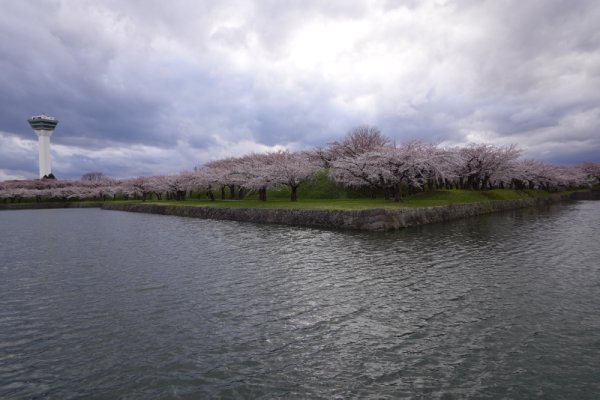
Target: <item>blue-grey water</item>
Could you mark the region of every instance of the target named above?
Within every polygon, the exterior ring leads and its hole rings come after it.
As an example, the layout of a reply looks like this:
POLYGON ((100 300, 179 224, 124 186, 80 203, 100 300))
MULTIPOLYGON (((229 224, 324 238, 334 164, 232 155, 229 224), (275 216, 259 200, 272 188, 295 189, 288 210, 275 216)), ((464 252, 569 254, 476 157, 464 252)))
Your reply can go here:
POLYGON ((205 398, 417 398, 429 399, 498 398, 596 399, 600 393, 600 202, 584 201, 541 210, 523 210, 408 229, 393 233, 344 232, 84 209, 0 211, 0 399, 75 398, 122 399, 205 398))

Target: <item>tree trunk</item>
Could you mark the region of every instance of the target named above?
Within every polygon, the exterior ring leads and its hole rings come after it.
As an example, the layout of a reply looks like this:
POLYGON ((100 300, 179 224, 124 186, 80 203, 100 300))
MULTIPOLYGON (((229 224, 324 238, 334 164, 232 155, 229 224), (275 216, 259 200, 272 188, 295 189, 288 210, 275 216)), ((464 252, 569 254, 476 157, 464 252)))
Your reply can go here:
POLYGON ((267 188, 263 187, 259 189, 259 200, 262 201, 266 201, 267 199, 267 194, 266 189, 267 188))
POLYGON ((434 183, 433 179, 428 179, 428 180, 427 184, 428 188, 429 191, 433 191, 434 183))
POLYGON ((466 187, 468 190, 473 190, 475 186, 474 180, 472 176, 470 176, 467 178, 466 187))
POLYGON ((484 190, 488 188, 489 182, 489 177, 485 176, 483 180, 482 179, 481 189, 484 190))
POLYGON ((399 202, 402 201, 401 190, 401 186, 402 185, 398 184, 394 186, 394 200, 395 202, 399 202))
POLYGON ((295 185, 291 186, 290 185, 291 191, 291 201, 297 201, 297 186, 295 185))
POLYGON ((229 184, 230 195, 230 199, 235 199, 235 186, 236 185, 232 184, 230 186, 229 184))

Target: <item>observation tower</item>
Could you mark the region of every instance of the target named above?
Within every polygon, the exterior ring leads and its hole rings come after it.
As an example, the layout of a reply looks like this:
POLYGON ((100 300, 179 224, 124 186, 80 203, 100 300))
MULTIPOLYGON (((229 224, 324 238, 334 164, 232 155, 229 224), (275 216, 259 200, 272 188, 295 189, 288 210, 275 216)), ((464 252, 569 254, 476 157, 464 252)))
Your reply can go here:
POLYGON ((42 115, 32 116, 28 121, 31 127, 38 136, 39 150, 39 175, 40 179, 47 177, 51 177, 51 166, 50 143, 50 137, 59 121, 56 118, 43 114, 42 115))

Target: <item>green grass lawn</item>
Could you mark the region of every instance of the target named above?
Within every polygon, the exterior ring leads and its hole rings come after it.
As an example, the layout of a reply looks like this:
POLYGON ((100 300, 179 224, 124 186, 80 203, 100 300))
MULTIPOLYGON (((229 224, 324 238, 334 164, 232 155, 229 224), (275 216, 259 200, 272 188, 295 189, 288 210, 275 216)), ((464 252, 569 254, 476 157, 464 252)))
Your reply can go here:
POLYGON ((195 199, 183 201, 147 201, 146 203, 198 206, 237 208, 293 209, 357 210, 380 208, 390 208, 425 207, 480 202, 492 200, 511 200, 538 197, 548 195, 548 193, 539 191, 520 191, 505 189, 497 189, 484 191, 454 190, 440 190, 432 192, 417 194, 407 198, 402 202, 396 202, 379 198, 375 199, 363 198, 311 199, 300 198, 297 202, 292 202, 288 199, 276 198, 265 202, 253 199, 247 200, 218 200, 212 201, 195 199))

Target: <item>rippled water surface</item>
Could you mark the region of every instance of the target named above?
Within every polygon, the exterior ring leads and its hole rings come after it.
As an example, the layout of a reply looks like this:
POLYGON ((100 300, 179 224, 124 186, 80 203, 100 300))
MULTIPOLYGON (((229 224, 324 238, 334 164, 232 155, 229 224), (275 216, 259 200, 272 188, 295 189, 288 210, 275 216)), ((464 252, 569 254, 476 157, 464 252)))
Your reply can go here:
POLYGON ((600 394, 600 202, 579 202, 543 210, 523 210, 382 234, 343 232, 83 209, 15 211, 0 211, 0 399, 52 398, 143 398, 514 398, 593 399, 600 394))

